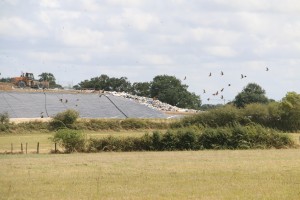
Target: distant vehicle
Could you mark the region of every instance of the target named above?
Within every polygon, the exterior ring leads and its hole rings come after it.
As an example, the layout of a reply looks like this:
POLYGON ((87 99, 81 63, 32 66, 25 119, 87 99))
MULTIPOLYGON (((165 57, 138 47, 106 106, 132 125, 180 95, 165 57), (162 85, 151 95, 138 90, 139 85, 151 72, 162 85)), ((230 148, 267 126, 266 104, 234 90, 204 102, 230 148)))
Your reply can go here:
POLYGON ((27 73, 22 73, 20 77, 13 77, 10 82, 17 86, 21 88, 25 88, 26 87, 42 89, 45 88, 49 88, 49 82, 47 81, 39 81, 34 79, 34 77, 33 73, 29 73, 25 72, 27 73))

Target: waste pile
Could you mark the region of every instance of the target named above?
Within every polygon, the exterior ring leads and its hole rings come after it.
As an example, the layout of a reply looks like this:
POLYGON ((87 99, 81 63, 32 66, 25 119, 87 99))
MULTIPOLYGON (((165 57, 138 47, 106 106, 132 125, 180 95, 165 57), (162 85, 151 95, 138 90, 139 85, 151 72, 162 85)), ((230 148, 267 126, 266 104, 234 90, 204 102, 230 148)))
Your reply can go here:
POLYGON ((150 108, 155 109, 160 111, 169 112, 191 113, 195 113, 199 112, 198 110, 181 108, 175 106, 169 105, 171 104, 164 103, 158 100, 156 100, 152 98, 147 97, 143 97, 126 93, 124 92, 115 92, 107 91, 104 93, 112 94, 110 95, 122 97, 136 102, 144 105, 150 108))

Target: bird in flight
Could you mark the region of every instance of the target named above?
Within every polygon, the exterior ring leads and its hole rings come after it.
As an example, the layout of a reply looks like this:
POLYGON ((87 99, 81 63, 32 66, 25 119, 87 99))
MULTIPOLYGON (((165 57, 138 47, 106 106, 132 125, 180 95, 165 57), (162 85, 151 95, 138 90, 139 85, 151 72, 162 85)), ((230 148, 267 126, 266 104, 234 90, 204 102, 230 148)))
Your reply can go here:
POLYGON ((229 86, 231 86, 230 82, 228 85, 229 86))
POLYGON ((224 74, 222 70, 221 72, 221 76, 225 75, 224 74))
POLYGON ((212 73, 210 72, 209 76, 212 76, 212 73))
POLYGON ((266 67, 266 71, 269 71, 269 69, 270 68, 266 67))
POLYGON ((208 98, 207 101, 210 101, 210 98, 208 98))
POLYGON ((222 87, 221 92, 223 92, 224 88, 223 89, 222 87))
POLYGON ((248 76, 241 74, 241 79, 246 78, 248 76))
POLYGON ((186 80, 186 76, 185 75, 184 80, 186 80))
POLYGON ((207 90, 203 89, 203 93, 206 93, 206 91, 207 90))
POLYGON ((221 97, 222 100, 224 98, 222 94, 221 97))

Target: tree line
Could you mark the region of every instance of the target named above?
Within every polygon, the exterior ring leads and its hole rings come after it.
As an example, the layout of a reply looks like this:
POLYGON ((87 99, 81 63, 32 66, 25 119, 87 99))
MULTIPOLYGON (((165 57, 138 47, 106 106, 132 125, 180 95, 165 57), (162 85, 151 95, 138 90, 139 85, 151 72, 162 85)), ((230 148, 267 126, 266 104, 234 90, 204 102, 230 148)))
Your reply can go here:
MULTIPOLYGON (((215 105, 211 104, 202 104, 200 95, 196 95, 195 93, 188 91, 188 86, 182 83, 182 81, 174 76, 164 75, 156 75, 151 82, 135 82, 131 84, 127 77, 122 77, 118 78, 114 77, 109 77, 108 75, 102 74, 102 75, 94 77, 89 80, 82 81, 73 87, 76 90, 88 89, 109 91, 124 92, 139 96, 142 96, 156 99, 174 106, 182 108, 209 110, 219 108, 225 105, 219 104, 215 105)), ((238 108, 243 108, 250 104, 255 103, 263 104, 265 105, 275 101, 267 97, 264 89, 256 83, 249 83, 242 91, 238 93, 232 101, 227 103, 228 104, 233 105, 238 108)), ((62 86, 56 83, 56 78, 52 73, 44 72, 38 76, 40 81, 48 80, 50 88, 62 88, 62 86)), ((10 82, 10 78, 1 78, 0 82, 10 82)))
POLYGON ((177 106, 183 108, 200 109, 201 105, 201 101, 200 96, 188 91, 188 86, 182 83, 180 79, 178 79, 174 76, 164 75, 159 75, 154 77, 152 81, 148 82, 134 82, 132 85, 129 80, 125 77, 118 78, 112 77, 103 74, 99 76, 92 78, 89 80, 85 80, 74 86, 74 89, 89 89, 110 91, 123 92, 129 93, 134 95, 147 97, 156 99, 174 106, 177 106))

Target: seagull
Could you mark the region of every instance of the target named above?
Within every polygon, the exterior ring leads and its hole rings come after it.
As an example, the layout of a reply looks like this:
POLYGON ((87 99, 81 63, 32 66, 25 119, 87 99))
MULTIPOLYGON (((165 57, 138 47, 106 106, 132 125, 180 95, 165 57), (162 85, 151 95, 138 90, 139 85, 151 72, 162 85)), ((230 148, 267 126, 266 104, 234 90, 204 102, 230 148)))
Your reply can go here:
POLYGON ((223 92, 224 88, 223 89, 222 87, 221 92, 223 92))
POLYGON ((218 95, 219 94, 217 90, 216 95, 218 95))
POLYGON ((241 74, 241 79, 246 78, 248 76, 241 74))

